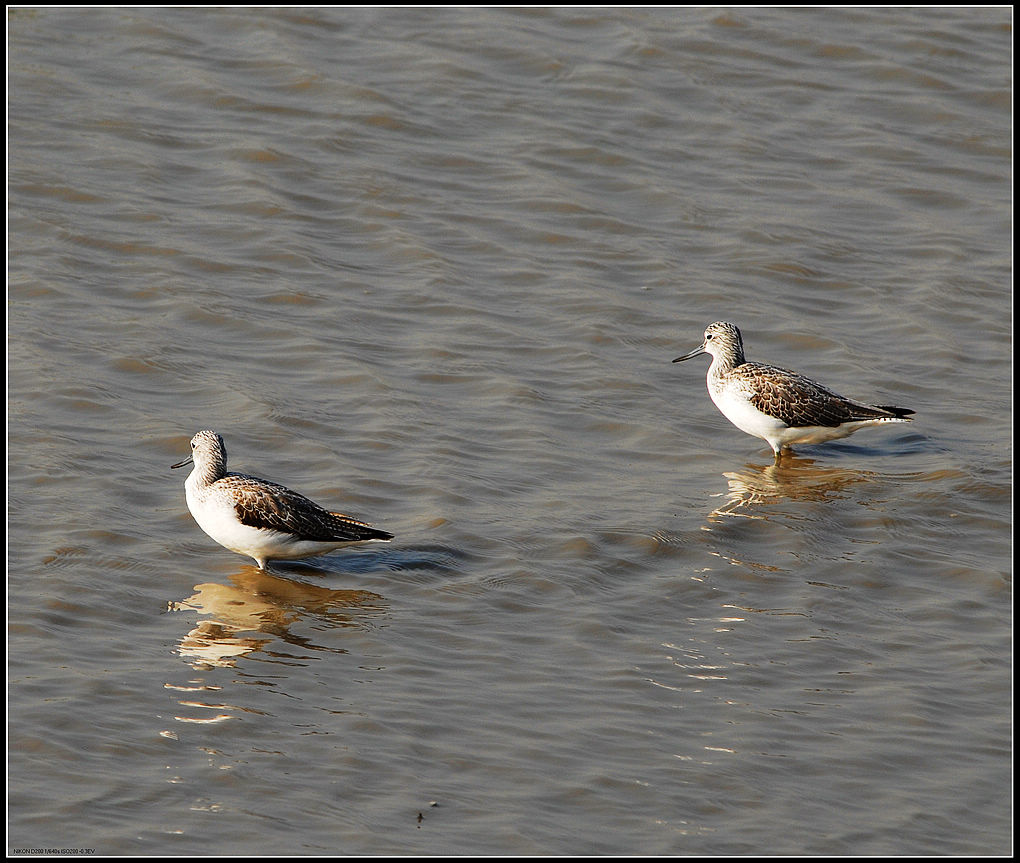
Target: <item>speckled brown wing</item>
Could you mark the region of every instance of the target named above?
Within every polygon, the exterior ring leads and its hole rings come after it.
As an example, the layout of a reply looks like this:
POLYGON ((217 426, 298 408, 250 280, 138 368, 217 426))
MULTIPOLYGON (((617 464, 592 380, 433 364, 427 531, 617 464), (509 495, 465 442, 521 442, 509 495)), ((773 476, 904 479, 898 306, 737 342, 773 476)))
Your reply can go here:
POLYGON ((750 402, 757 409, 782 421, 792 428, 811 426, 836 427, 847 422, 903 416, 914 411, 866 405, 849 399, 808 378, 788 370, 760 363, 744 363, 729 374, 738 378, 750 394, 750 402))
POLYGON ((229 474, 216 483, 227 485, 233 499, 235 512, 242 523, 251 527, 271 529, 296 535, 303 539, 322 542, 341 541, 353 542, 374 539, 391 539, 393 535, 339 513, 330 512, 304 496, 278 484, 240 474, 229 474))

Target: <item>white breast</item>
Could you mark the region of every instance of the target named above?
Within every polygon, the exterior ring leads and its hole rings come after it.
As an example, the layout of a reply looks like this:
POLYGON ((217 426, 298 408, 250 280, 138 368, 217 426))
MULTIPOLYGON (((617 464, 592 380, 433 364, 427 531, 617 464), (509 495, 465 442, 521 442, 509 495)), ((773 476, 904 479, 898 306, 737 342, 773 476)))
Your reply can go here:
POLYGON ((785 423, 756 409, 744 394, 733 386, 715 391, 710 389, 710 396, 722 414, 735 426, 746 433, 770 442, 788 428, 785 423))

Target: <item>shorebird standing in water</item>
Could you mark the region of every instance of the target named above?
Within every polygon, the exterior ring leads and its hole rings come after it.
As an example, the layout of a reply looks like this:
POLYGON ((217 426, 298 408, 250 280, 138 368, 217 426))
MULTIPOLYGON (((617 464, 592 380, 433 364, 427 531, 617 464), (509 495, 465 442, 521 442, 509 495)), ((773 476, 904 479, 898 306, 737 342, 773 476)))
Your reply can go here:
POLYGON ((680 362, 707 352, 713 357, 707 376, 707 386, 712 400, 727 419, 745 433, 765 440, 772 448, 777 459, 794 444, 815 444, 846 437, 861 428, 882 424, 908 422, 913 410, 891 406, 866 404, 849 399, 800 374, 774 366, 745 360, 740 331, 733 323, 719 321, 707 326, 702 346, 672 361, 680 362))
POLYGON ((330 512, 302 495, 283 486, 251 476, 226 472, 227 458, 222 437, 214 431, 206 430, 197 433, 191 440, 192 456, 170 467, 179 468, 193 462, 194 468, 185 483, 188 507, 199 526, 214 540, 231 551, 254 558, 261 570, 270 559, 298 559, 318 555, 352 544, 393 539, 391 534, 339 513, 330 512))

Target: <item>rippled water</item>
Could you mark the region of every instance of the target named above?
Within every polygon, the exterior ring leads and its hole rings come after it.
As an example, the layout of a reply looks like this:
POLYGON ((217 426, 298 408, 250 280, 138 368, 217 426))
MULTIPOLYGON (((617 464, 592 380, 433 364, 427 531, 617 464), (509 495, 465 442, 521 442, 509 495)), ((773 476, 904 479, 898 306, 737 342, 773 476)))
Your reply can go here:
POLYGON ((108 854, 1003 854, 1011 852, 1011 490, 1012 50, 1010 9, 364 8, 9 9, 8 567, 9 850, 85 848, 108 854), (391 545, 258 569, 207 539, 188 514, 176 462, 202 427, 224 434, 233 469, 272 478, 396 533, 391 545), (720 317, 742 327, 748 356, 799 369, 852 396, 915 408, 916 422, 801 451, 776 466, 766 445, 733 429, 706 397, 703 359, 672 365, 720 317))

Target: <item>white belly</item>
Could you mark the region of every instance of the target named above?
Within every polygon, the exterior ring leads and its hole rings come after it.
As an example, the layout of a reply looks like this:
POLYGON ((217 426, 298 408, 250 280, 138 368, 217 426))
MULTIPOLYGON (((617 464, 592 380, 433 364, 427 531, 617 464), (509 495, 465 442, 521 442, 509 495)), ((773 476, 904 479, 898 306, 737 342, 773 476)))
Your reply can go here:
POLYGON ((785 423, 758 410, 741 394, 728 390, 713 392, 710 388, 710 396, 722 414, 736 427, 748 434, 765 440, 770 443, 786 432, 797 431, 788 427, 785 423))
POLYGON ((816 444, 847 437, 861 428, 891 422, 903 422, 904 420, 893 418, 881 418, 846 422, 836 426, 800 426, 792 427, 777 419, 758 410, 741 394, 732 390, 713 392, 709 394, 719 409, 733 425, 748 434, 766 440, 777 454, 782 448, 798 444, 816 444))
POLYGON ((254 557, 262 557, 256 552, 266 549, 271 549, 279 545, 279 538, 274 539, 274 533, 279 537, 284 536, 276 532, 250 527, 241 523, 238 519, 233 506, 225 496, 213 494, 200 495, 186 482, 186 497, 189 508, 199 527, 216 542, 232 551, 254 557))

